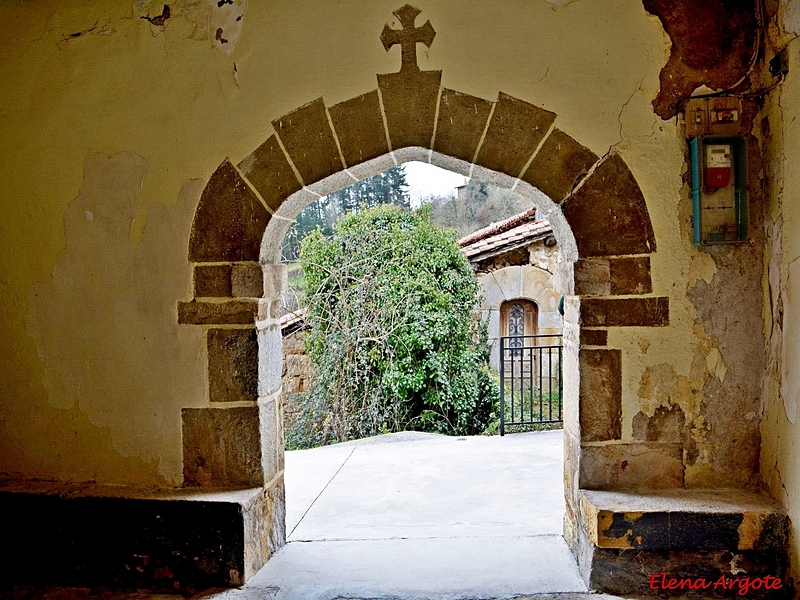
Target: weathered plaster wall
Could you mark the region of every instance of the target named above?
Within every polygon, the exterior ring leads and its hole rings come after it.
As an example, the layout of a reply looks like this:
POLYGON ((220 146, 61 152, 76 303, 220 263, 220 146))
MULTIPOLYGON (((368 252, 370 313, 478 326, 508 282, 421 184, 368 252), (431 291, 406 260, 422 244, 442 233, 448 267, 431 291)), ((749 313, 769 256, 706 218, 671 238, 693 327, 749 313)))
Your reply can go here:
MULTIPOLYGON (((175 304, 191 297, 188 261, 189 205, 197 202, 196 180, 206 180, 227 155, 237 165, 272 132, 270 121, 322 95, 329 106, 376 88, 375 74, 397 72, 400 50, 384 51, 378 35, 400 2, 284 0, 243 4, 225 15, 195 3, 176 3, 166 16, 161 3, 101 2, 2 4, 0 20, 15 25, 0 42, 0 115, 0 205, 5 216, 0 224, 3 345, 0 358, 0 471, 26 476, 150 483, 180 483, 180 408, 206 405, 203 333, 177 325, 175 304)), ((741 486, 752 479, 752 455, 721 460, 729 446, 716 444, 705 423, 725 404, 727 391, 693 390, 687 380, 725 379, 732 368, 724 345, 705 324, 686 288, 713 282, 717 263, 690 247, 688 236, 688 192, 683 186, 684 144, 676 121, 661 122, 651 107, 671 44, 659 21, 635 1, 603 0, 549 3, 542 1, 474 2, 424 2, 421 20, 430 19, 438 34, 432 48, 418 47, 420 68, 443 70, 442 86, 494 100, 500 90, 558 114, 557 126, 601 157, 614 147, 630 167, 647 200, 658 248, 651 261, 653 296, 670 296, 670 326, 643 333, 636 328, 610 328, 608 347, 619 349, 624 363, 622 440, 637 441, 634 424, 676 404, 684 409, 684 426, 697 441, 702 469, 687 472, 687 486, 721 481, 741 486)), ((658 465, 661 450, 646 446, 658 465)), ((682 466, 673 484, 683 485, 682 466)))
POLYGON ((764 288, 765 336, 768 342, 768 364, 763 390, 763 402, 761 470, 770 491, 785 506, 794 525, 791 546, 793 571, 800 569, 800 543, 796 531, 800 518, 800 463, 798 459, 800 428, 797 409, 800 402, 800 260, 800 166, 797 161, 800 151, 800 58, 800 44, 795 40, 800 34, 800 2, 786 1, 782 3, 780 24, 785 32, 778 34, 773 42, 779 48, 788 44, 789 73, 783 85, 768 96, 762 123, 766 144, 765 167, 769 182, 766 221, 767 246, 764 256, 765 267, 764 288))

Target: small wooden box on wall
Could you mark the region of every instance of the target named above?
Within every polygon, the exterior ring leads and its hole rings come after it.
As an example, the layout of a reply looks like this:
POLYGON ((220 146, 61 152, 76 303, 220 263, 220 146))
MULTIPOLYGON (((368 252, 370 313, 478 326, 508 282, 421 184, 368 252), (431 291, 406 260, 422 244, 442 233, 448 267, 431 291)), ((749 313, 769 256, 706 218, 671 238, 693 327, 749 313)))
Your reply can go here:
POLYGON ((742 98, 728 96, 691 98, 686 104, 685 113, 686 136, 689 144, 693 211, 693 243, 698 246, 711 244, 740 243, 747 241, 749 233, 747 191, 747 139, 742 127, 742 98))

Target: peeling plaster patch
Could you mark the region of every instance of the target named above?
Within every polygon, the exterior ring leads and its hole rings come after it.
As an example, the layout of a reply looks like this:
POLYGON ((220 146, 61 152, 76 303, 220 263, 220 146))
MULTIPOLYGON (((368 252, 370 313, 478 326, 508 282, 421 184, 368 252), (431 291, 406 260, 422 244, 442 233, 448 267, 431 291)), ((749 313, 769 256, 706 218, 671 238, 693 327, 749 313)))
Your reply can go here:
MULTIPOLYGON (((784 320, 783 344, 781 358, 783 376, 781 390, 786 416, 790 423, 794 424, 797 418, 798 403, 800 403, 800 370, 797 366, 800 362, 800 345, 797 341, 800 337, 800 325, 797 318, 788 318, 784 320)), ((787 315, 796 315, 800 310, 800 260, 796 259, 789 264, 785 293, 784 310, 787 315)))
POLYGON ((737 2, 727 2, 723 0, 707 0, 700 2, 693 0, 643 0, 645 11, 658 17, 672 42, 670 57, 660 74, 661 89, 653 102, 654 112, 666 121, 677 114, 680 101, 688 96, 700 85, 704 84, 713 89, 725 89, 735 84, 746 75, 753 55, 756 38, 755 0, 744 0, 737 2))
POLYGON ((193 25, 188 38, 201 41, 209 41, 222 55, 230 55, 234 50, 240 37, 243 17, 246 10, 247 0, 177 0, 166 5, 162 1, 144 0, 133 0, 134 14, 150 22, 153 34, 159 36, 169 25, 169 20, 186 19, 193 25))
POLYGON ((45 370, 45 384, 52 407, 80 410, 94 426, 110 431, 114 448, 123 456, 135 456, 149 463, 157 461, 159 474, 167 480, 179 484, 181 476, 181 407, 205 400, 204 363, 200 330, 178 327, 174 313, 176 301, 187 295, 192 277, 184 256, 193 213, 203 186, 202 180, 185 182, 176 206, 168 208, 158 203, 151 205, 146 226, 138 246, 130 241, 130 227, 138 207, 142 183, 150 167, 143 157, 125 151, 109 158, 102 154, 86 158, 81 192, 70 204, 64 217, 66 248, 60 253, 50 281, 35 284, 31 289, 27 327, 36 342, 45 370))
POLYGON ((696 253, 692 258, 690 265, 688 274, 690 287, 694 287, 698 280, 704 280, 707 284, 711 284, 714 276, 717 271, 716 263, 710 254, 701 251, 696 253))

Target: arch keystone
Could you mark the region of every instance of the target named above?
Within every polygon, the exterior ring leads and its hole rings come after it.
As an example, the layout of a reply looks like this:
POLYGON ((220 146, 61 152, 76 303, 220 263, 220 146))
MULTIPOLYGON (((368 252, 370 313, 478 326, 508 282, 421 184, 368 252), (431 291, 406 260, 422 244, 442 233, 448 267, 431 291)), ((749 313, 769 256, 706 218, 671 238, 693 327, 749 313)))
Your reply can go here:
POLYGON ((441 71, 409 71, 403 72, 377 75, 379 88, 381 95, 392 150, 412 146, 430 148, 433 135, 435 118, 441 80, 441 71))

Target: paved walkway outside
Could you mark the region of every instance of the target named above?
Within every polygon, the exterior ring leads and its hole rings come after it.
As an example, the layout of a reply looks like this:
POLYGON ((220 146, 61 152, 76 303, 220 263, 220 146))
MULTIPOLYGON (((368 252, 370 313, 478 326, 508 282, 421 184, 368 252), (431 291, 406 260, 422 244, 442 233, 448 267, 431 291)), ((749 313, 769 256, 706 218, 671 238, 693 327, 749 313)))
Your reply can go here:
POLYGON ((289 541, 245 587, 214 596, 221 599, 446 598, 501 598, 557 592, 586 592, 574 561, 561 535, 564 509, 562 481, 562 431, 461 438, 415 433, 401 433, 311 450, 286 453, 287 532, 289 541))

